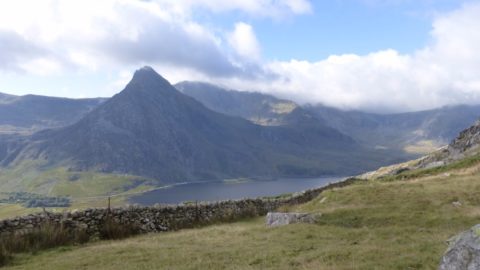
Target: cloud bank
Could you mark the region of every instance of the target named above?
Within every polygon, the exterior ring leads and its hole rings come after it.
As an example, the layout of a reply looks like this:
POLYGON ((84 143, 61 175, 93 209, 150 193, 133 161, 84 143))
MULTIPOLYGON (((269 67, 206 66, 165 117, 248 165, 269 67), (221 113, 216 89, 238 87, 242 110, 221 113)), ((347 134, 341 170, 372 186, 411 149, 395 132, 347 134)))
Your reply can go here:
MULTIPOLYGON (((480 55, 477 50, 480 46, 480 32, 477 28, 480 24, 480 3, 469 3, 455 11, 437 16, 433 22, 430 43, 425 47, 410 54, 401 54, 393 49, 388 49, 364 55, 347 54, 343 55, 333 55, 322 61, 314 62, 300 60, 278 61, 265 63, 266 69, 280 75, 278 79, 270 82, 254 81, 246 82, 239 80, 232 83, 237 88, 260 90, 296 100, 303 103, 320 103, 341 108, 385 112, 399 112, 428 109, 451 104, 480 104, 480 55)), ((226 85, 230 82, 222 81, 226 85)))
POLYGON ((129 0, 77 1, 45 0, 31 1, 0 1, 0 75, 9 73, 30 74, 46 76, 71 72, 86 71, 116 70, 120 76, 111 83, 119 85, 128 78, 125 71, 146 64, 154 66, 168 79, 174 82, 181 80, 205 80, 241 90, 253 90, 270 93, 289 98, 301 103, 320 103, 341 108, 394 112, 427 109, 450 104, 471 103, 480 103, 480 54, 476 53, 480 45, 480 32, 477 28, 480 24, 480 3, 473 2, 447 14, 440 14, 433 20, 429 44, 412 53, 402 54, 391 48, 362 55, 333 55, 323 60, 314 62, 300 59, 285 61, 274 61, 262 58, 262 48, 256 37, 253 25, 238 20, 230 29, 218 29, 195 20, 195 12, 202 11, 210 14, 240 12, 250 17, 277 20, 291 16, 297 16, 314 12, 311 4, 306 0, 242 0, 238 1, 202 0, 179 0, 175 1, 159 0, 129 0))

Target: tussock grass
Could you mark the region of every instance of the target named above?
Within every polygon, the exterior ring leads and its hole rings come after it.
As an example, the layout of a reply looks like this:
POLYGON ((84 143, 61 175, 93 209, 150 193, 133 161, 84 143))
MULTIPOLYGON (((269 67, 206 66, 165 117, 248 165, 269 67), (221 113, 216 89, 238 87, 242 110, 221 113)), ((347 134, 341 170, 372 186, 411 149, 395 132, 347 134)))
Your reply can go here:
MULTIPOLYGON (((71 229, 65 228, 62 224, 46 223, 37 228, 22 232, 18 232, 11 234, 7 234, 0 236, 0 266, 6 265, 10 261, 14 254, 23 253, 28 253, 35 254, 41 251, 62 246, 85 244, 91 240, 90 234, 84 229, 71 229)), ((121 224, 112 218, 108 218, 104 223, 99 233, 99 238, 105 240, 115 239, 115 240, 127 238, 140 232, 139 227, 131 224, 121 224)))
POLYGON ((140 233, 140 229, 137 225, 133 224, 122 224, 112 218, 107 218, 104 223, 99 233, 100 239, 109 240, 114 240, 123 239, 140 233))
POLYGON ((0 267, 4 265, 11 259, 11 255, 10 254, 1 243, 0 245, 0 267))
POLYGON ((12 256, 13 254, 26 252, 35 253, 41 250, 62 246, 74 244, 81 244, 87 242, 90 238, 85 230, 77 229, 75 230, 67 229, 63 226, 59 224, 45 223, 41 227, 22 232, 18 232, 11 234, 7 234, 0 236, 0 265, 6 264, 12 256))

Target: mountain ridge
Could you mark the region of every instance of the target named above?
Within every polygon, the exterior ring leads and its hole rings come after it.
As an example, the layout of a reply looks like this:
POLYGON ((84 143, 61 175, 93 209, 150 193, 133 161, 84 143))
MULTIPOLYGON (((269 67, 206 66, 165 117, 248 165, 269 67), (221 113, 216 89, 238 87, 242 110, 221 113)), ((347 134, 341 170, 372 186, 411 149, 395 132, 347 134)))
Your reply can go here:
POLYGON ((12 134, 16 133, 25 134, 30 134, 43 129, 60 127, 68 125, 73 123, 102 103, 107 99, 103 98, 71 99, 67 98, 32 95, 17 96, 13 95, 0 93, 0 134, 12 134))
POLYGON ((213 110, 231 115, 241 116, 255 123, 260 119, 264 119, 264 124, 288 125, 306 118, 294 117, 292 121, 284 120, 293 114, 288 113, 282 114, 275 113, 275 107, 284 105, 290 108, 295 108, 294 112, 298 111, 304 116, 309 116, 316 119, 323 125, 336 130, 354 139, 361 144, 371 148, 382 149, 404 152, 408 159, 418 157, 434 151, 438 148, 448 143, 462 130, 468 126, 480 116, 480 105, 464 105, 450 106, 429 110, 413 112, 390 114, 381 114, 358 111, 346 111, 321 105, 305 105, 301 106, 291 101, 280 99, 268 94, 233 90, 206 83, 184 81, 175 85, 180 91, 197 99, 213 110))

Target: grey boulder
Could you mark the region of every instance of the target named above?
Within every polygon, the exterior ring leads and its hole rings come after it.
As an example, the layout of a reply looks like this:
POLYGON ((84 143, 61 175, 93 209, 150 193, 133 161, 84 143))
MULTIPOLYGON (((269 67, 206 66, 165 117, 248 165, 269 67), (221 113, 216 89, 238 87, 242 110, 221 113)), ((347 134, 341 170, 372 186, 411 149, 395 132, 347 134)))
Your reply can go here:
POLYGON ((480 224, 477 225, 453 238, 449 241, 450 245, 442 258, 440 263, 439 270, 473 270, 480 269, 480 224))
POLYGON ((270 227, 273 227, 286 225, 294 223, 308 223, 312 224, 316 222, 316 218, 320 216, 320 214, 298 213, 287 213, 273 212, 269 212, 266 217, 266 225, 270 227))

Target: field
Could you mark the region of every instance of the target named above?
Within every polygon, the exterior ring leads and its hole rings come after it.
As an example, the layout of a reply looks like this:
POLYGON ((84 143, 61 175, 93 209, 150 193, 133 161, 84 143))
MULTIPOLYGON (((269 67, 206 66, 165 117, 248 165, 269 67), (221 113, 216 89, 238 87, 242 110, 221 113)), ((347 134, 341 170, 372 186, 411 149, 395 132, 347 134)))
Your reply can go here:
POLYGON ((162 184, 161 182, 143 177, 131 175, 102 173, 94 172, 75 172, 69 171, 66 167, 50 168, 46 165, 46 161, 41 159, 24 161, 15 167, 2 169, 0 177, 0 188, 2 192, 16 191, 14 192, 22 191, 51 196, 63 196, 67 195, 76 198, 80 198, 100 196, 129 192, 136 192, 148 189, 162 184))
POLYGON ((16 255, 12 263, 4 269, 435 269, 447 247, 446 240, 460 232, 480 222, 480 168, 476 163, 467 168, 455 168, 446 173, 442 171, 433 176, 423 173, 419 177, 406 180, 395 179, 362 181, 350 186, 325 192, 312 202, 282 210, 316 212, 323 213, 317 224, 299 224, 276 228, 265 228, 263 217, 232 223, 166 233, 139 236, 119 241, 99 241, 80 246, 61 247, 33 254, 16 255))
MULTIPOLYGON (((89 172, 72 172, 63 167, 50 169, 45 166, 44 161, 40 160, 23 161, 25 162, 14 168, 7 168, 3 170, 0 176, 0 196, 5 196, 5 193, 23 191, 48 196, 68 196, 72 201, 72 205, 67 208, 48 208, 48 211, 63 211, 93 207, 106 207, 108 197, 112 195, 111 206, 120 206, 125 204, 129 195, 152 189, 162 185, 162 182, 138 176, 89 172)), ((4 204, 0 203, 0 219, 37 212, 43 211, 43 208, 27 208, 20 204, 4 204)))

